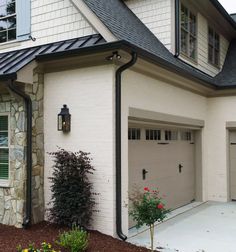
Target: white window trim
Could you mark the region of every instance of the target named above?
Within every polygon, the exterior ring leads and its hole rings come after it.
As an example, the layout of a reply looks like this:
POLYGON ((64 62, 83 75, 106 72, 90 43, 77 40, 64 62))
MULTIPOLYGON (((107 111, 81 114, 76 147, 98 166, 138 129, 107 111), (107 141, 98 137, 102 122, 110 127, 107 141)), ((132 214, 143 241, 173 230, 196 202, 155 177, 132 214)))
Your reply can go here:
MULTIPOLYGON (((0 116, 7 116, 8 118, 8 151, 9 149, 8 154, 8 179, 0 179, 0 188, 3 187, 10 187, 11 176, 10 157, 10 127, 11 129, 10 124, 10 113, 0 113, 0 116)), ((0 148, 2 148, 1 146, 0 148)))
MULTIPOLYGON (((17 12, 16 7, 17 9, 16 0, 15 2, 15 13, 13 14, 7 15, 3 17, 0 17, 0 21, 8 18, 13 17, 15 16, 16 18, 16 29, 15 27, 16 33, 16 38, 12 40, 8 40, 5 42, 0 43, 0 45, 3 45, 9 43, 16 42, 17 40, 17 12)), ((9 29, 4 30, 7 31, 7 35, 8 33, 8 31, 9 29)), ((11 28, 10 30, 12 30, 11 28)))
POLYGON ((207 41, 208 59, 208 63, 213 66, 219 69, 220 68, 220 64, 222 63, 220 63, 221 57, 220 58, 221 50, 221 36, 219 32, 210 25, 208 23, 208 28, 207 41), (212 29, 214 37, 213 46, 213 60, 215 60, 215 35, 216 33, 219 37, 219 53, 218 64, 216 64, 210 61, 209 58, 209 29, 212 29))
MULTIPOLYGON (((180 55, 184 58, 190 61, 195 64, 197 64, 198 60, 198 17, 197 12, 193 10, 194 9, 188 6, 190 5, 185 2, 180 1, 180 5, 179 10, 180 8, 179 15, 179 47, 180 55), (186 8, 188 9, 188 13, 192 13, 195 17, 196 21, 196 33, 195 37, 196 41, 196 57, 194 58, 190 57, 189 52, 189 40, 188 43, 188 52, 186 53, 182 51, 181 44, 181 35, 182 31, 181 22, 181 7, 182 5, 186 8)), ((190 36, 189 34, 189 30, 188 32, 188 36, 190 36)))

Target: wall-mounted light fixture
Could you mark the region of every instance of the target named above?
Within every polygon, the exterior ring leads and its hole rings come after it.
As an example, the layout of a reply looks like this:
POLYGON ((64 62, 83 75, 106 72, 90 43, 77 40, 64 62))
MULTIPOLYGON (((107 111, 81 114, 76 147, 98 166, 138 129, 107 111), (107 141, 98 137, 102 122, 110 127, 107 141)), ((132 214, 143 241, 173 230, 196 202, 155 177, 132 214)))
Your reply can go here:
POLYGON ((69 132, 70 132, 71 128, 71 114, 69 112, 69 107, 68 109, 67 105, 63 105, 63 108, 61 108, 61 112, 58 115, 58 131, 69 132))
POLYGON ((121 55, 116 51, 114 52, 112 52, 112 54, 106 57, 106 60, 109 61, 116 60, 120 60, 121 59, 121 55))

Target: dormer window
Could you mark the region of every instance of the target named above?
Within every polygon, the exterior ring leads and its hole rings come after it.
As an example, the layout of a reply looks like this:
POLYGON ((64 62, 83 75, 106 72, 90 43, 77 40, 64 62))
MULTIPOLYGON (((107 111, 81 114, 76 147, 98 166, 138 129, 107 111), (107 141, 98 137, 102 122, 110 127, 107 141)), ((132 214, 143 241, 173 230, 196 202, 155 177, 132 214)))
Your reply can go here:
POLYGON ((181 4, 181 53, 186 56, 194 60, 196 60, 197 54, 197 44, 196 17, 185 5, 181 4))
POLYGON ((16 38, 16 4, 15 0, 0 0, 0 43, 9 42, 7 41, 15 40, 16 38))
POLYGON ((220 38, 219 34, 214 31, 211 27, 208 27, 208 59, 209 63, 213 65, 218 66, 220 65, 220 38))

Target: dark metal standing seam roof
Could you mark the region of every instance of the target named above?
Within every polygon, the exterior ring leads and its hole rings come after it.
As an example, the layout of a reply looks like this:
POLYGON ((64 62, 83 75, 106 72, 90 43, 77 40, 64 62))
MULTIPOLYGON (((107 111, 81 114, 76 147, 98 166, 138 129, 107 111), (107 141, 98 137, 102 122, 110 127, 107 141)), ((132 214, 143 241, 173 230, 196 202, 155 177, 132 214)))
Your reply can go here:
POLYGON ((9 76, 16 73, 18 71, 23 67, 28 64, 35 59, 36 56, 54 53, 63 52, 61 51, 67 52, 87 47, 94 46, 102 44, 106 42, 103 37, 99 34, 94 34, 96 35, 91 35, 69 40, 57 42, 39 46, 28 48, 18 50, 9 52, 1 53, 0 56, 0 76, 3 80, 5 76, 9 76))

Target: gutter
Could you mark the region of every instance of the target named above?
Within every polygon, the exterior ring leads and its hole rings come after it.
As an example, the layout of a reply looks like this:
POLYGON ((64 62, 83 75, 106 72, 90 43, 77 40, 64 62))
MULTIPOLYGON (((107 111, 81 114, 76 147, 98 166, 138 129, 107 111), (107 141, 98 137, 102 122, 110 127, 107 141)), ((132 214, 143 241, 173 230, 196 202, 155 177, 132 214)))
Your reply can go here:
POLYGON ((179 31, 180 27, 180 2, 179 0, 175 0, 175 57, 179 57, 180 53, 180 29, 179 31))
POLYGON ((115 118, 116 128, 116 231, 119 238, 125 241, 128 237, 124 235, 122 231, 122 181, 121 160, 121 77, 123 72, 134 65, 136 63, 137 59, 137 53, 132 51, 131 56, 132 56, 131 60, 127 63, 123 65, 116 70, 115 83, 116 87, 115 88, 116 101, 115 108, 116 114, 115 118))
POLYGON ((9 89, 24 99, 26 105, 27 121, 27 178, 26 199, 26 213, 23 222, 22 226, 26 229, 27 228, 31 225, 31 221, 32 203, 32 102, 30 96, 25 93, 14 85, 14 80, 11 80, 8 84, 9 89))
MULTIPOLYGON (((213 88, 217 87, 213 81, 211 76, 209 76, 209 81, 203 80, 199 77, 194 74, 195 73, 190 73, 180 67, 175 65, 174 63, 170 62, 165 59, 160 57, 137 46, 136 46, 125 40, 119 40, 119 41, 108 43, 101 44, 99 45, 81 48, 76 49, 69 51, 55 52, 48 54, 42 54, 36 56, 36 62, 42 62, 50 60, 57 60, 70 57, 80 56, 87 55, 95 53, 106 52, 113 50, 123 50, 129 53, 134 51, 138 53, 139 57, 144 59, 156 65, 160 65, 164 68, 168 70, 172 71, 182 76, 190 79, 194 81, 198 81, 201 85, 213 88)), ((207 73, 203 75, 208 76, 207 73)))

